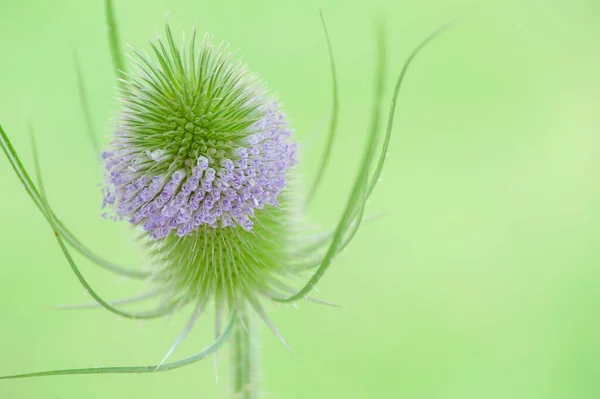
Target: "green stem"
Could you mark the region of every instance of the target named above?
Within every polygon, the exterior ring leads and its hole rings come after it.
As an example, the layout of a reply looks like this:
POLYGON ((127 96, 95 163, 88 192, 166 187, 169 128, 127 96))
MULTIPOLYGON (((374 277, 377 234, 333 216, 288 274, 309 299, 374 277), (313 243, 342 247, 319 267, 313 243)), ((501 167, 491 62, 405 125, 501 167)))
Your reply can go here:
POLYGON ((240 315, 240 323, 236 324, 233 340, 233 397, 236 399, 255 399, 259 398, 257 381, 258 377, 258 364, 256 332, 252 321, 248 314, 240 315))

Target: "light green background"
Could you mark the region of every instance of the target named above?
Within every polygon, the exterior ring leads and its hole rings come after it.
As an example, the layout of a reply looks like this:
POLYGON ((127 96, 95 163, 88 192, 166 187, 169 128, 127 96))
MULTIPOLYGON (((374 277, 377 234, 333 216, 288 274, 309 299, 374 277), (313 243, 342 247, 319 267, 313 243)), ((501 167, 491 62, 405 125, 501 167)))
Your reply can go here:
MULTIPOLYGON (((398 104, 398 117, 386 169, 368 213, 387 212, 384 218, 365 226, 320 285, 319 296, 347 306, 342 310, 307 304, 269 309, 274 321, 295 351, 295 358, 263 327, 263 390, 266 398, 575 399, 600 398, 600 211, 600 149, 599 4, 596 0, 528 1, 374 1, 323 0, 337 57, 342 97, 341 126, 333 166, 310 217, 328 227, 336 221, 361 155, 370 106, 373 62, 373 21, 378 14, 387 22, 391 82, 411 48, 438 25, 458 15, 463 22, 424 51, 410 72, 398 104)), ((102 1, 0 1, 0 121, 31 169, 26 123, 36 126, 50 199, 62 219, 89 245, 111 258, 136 266, 142 263, 125 228, 99 218, 101 175, 86 140, 70 54, 70 42, 77 47, 86 75, 96 128, 107 136, 115 109, 102 1)), ((184 315, 175 316, 169 323, 120 320, 105 311, 63 312, 50 310, 51 305, 89 301, 67 266, 51 234, 4 159, 0 161, 0 374, 73 367, 153 364, 163 356, 184 323, 184 315)), ((326 51, 315 1, 122 1, 116 1, 124 41, 140 48, 162 23, 166 11, 175 31, 190 31, 192 23, 241 49, 245 59, 279 93, 304 149, 302 169, 308 181, 315 170, 330 107, 330 85, 326 51)), ((201 398, 228 397, 227 350, 221 355, 221 380, 216 384, 211 360, 165 374, 61 377, 0 382, 1 399, 134 398, 201 398)), ((81 260, 87 276, 105 297, 116 298, 135 291, 139 285, 118 279, 81 260)), ((209 315, 174 356, 182 357, 209 343, 213 321, 209 315)))

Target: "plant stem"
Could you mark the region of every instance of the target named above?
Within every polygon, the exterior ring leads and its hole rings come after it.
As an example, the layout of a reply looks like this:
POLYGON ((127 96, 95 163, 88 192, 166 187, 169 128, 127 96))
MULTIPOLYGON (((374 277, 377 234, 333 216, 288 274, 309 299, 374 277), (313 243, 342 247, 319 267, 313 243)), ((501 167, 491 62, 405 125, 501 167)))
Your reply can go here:
POLYGON ((259 398, 257 381, 258 377, 258 363, 257 348, 258 344, 253 322, 247 313, 240 316, 241 322, 237 324, 233 339, 233 390, 235 399, 255 399, 259 398))

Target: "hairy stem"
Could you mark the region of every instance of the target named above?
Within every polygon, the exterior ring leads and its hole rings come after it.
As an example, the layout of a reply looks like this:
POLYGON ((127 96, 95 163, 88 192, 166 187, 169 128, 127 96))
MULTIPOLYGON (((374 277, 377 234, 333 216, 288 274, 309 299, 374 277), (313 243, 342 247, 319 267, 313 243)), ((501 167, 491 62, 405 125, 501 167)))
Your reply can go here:
POLYGON ((239 316, 241 321, 236 327, 233 339, 233 398, 238 399, 255 399, 259 398, 257 381, 258 377, 257 334, 250 316, 247 313, 239 316))

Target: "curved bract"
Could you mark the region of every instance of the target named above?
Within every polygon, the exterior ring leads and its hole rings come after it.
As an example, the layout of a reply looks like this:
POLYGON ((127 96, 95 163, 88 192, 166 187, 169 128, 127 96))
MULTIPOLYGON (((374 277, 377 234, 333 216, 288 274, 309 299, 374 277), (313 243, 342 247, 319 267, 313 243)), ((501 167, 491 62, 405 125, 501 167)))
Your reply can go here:
POLYGON ((99 367, 72 369, 65 369, 39 372, 0 376, 0 380, 7 379, 20 379, 49 376, 72 375, 109 374, 139 374, 161 372, 172 370, 189 365, 204 359, 218 350, 227 340, 230 336, 236 323, 237 318, 237 314, 233 312, 223 333, 210 345, 201 351, 183 359, 173 362, 150 366, 131 366, 109 367, 99 367))
POLYGON ((100 145, 94 126, 92 119, 90 106, 89 105, 88 96, 84 80, 83 72, 75 49, 73 49, 73 60, 79 94, 79 98, 88 136, 94 152, 95 157, 100 157, 100 145))
POLYGON ((320 7, 320 17, 327 46, 330 65, 332 84, 332 107, 328 133, 324 151, 320 161, 317 167, 317 173, 309 190, 305 201, 305 205, 309 205, 318 189, 329 163, 337 130, 339 110, 339 95, 335 62, 332 44, 326 24, 322 7, 320 7))
POLYGON ((79 241, 57 217, 49 206, 45 206, 39 193, 28 174, 4 130, 0 124, 0 146, 5 154, 17 176, 23 185, 26 191, 36 206, 47 220, 51 217, 46 213, 47 209, 51 213, 55 220, 58 230, 65 240, 84 256, 98 265, 112 272, 129 277, 136 278, 147 278, 150 273, 138 270, 131 270, 111 262, 97 255, 79 241))
POLYGON ((105 0, 105 7, 106 21, 109 44, 114 71, 114 75, 118 78, 122 78, 122 74, 126 72, 124 59, 121 44, 118 25, 115 13, 113 1, 111 0, 105 0))
MULTIPOLYGON (((272 297, 275 302, 292 302, 303 298, 315 288, 317 284, 327 271, 336 255, 349 243, 356 233, 360 225, 366 201, 372 193, 378 181, 385 162, 396 110, 396 104, 402 83, 409 68, 417 54, 429 43, 455 23, 449 23, 435 31, 427 37, 411 52, 404 65, 397 80, 392 97, 392 102, 389 113, 385 137, 376 167, 372 177, 367 177, 374 160, 374 151, 377 138, 379 114, 382 94, 384 70, 383 52, 380 52, 379 71, 376 78, 376 86, 375 103, 369 138, 363 158, 361 169, 356 179, 350 196, 342 216, 333 235, 327 251, 320 262, 317 269, 307 283, 294 294, 286 297, 272 297)), ((382 47, 382 36, 380 35, 380 50, 382 47)))

